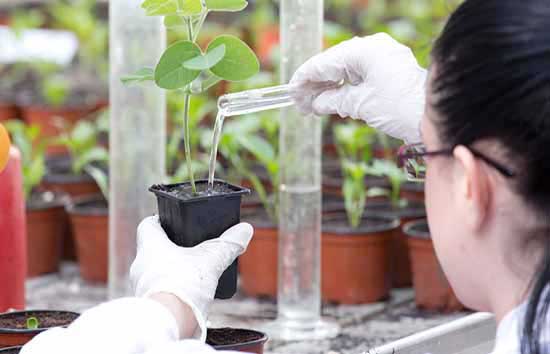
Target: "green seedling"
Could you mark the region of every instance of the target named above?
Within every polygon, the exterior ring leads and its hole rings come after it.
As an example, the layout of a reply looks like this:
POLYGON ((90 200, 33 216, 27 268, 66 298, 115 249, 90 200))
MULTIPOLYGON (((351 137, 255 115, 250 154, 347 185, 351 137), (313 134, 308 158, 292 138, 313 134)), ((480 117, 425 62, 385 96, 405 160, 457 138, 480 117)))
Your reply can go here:
POLYGON ((39 322, 37 318, 35 317, 28 317, 26 320, 26 328, 30 330, 37 329, 39 328, 39 322))
POLYGON ((46 172, 45 159, 45 152, 48 142, 40 138, 40 127, 36 125, 28 125, 18 120, 10 120, 3 123, 10 134, 13 143, 20 150, 22 162, 23 188, 25 199, 28 200, 33 191, 41 182, 46 172))
POLYGON ((382 177, 387 177, 390 183, 391 189, 387 194, 389 195, 391 201, 394 206, 402 206, 407 202, 400 198, 400 193, 402 184, 408 179, 403 169, 398 167, 395 162, 389 160, 385 160, 375 159, 371 164, 367 166, 366 174, 382 177))
POLYGON ((154 81, 159 88, 167 90, 176 90, 182 95, 184 104, 183 115, 184 146, 187 168, 193 190, 196 194, 190 142, 190 128, 189 119, 191 100, 192 96, 201 94, 222 80, 233 81, 245 80, 255 75, 259 70, 259 63, 256 56, 246 43, 234 36, 222 34, 212 40, 205 48, 201 48, 197 43, 198 36, 209 12, 237 12, 243 10, 249 3, 245 0, 145 0, 141 5, 148 16, 163 16, 165 26, 169 29, 179 30, 184 29, 187 33, 187 39, 178 41, 169 46, 162 55, 155 68, 142 68, 132 75, 122 78, 123 83, 154 81))
POLYGON ((69 87, 69 81, 62 76, 57 75, 53 75, 45 78, 42 82, 41 89, 43 98, 50 106, 57 107, 62 106, 67 100, 70 88, 69 87))

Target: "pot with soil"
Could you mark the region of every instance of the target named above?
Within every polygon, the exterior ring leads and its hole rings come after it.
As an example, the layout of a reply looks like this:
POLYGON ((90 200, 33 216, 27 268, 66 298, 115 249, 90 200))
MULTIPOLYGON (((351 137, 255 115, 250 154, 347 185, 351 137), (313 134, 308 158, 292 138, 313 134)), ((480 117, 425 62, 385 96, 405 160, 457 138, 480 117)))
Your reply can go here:
POLYGON ((29 341, 35 336, 48 329, 56 327, 65 327, 72 323, 79 315, 78 313, 66 311, 38 310, 30 311, 19 311, 0 314, 0 348, 25 345, 29 341))
MULTIPOLYGON (((213 190, 209 190, 207 180, 198 180, 196 184, 196 193, 194 193, 190 183, 185 183, 166 185, 154 185, 149 190, 155 194, 157 198, 160 222, 171 241, 180 246, 187 247, 193 247, 207 240, 219 237, 226 230, 240 222, 240 208, 242 196, 251 192, 247 189, 233 185, 221 180, 215 180, 213 190)), ((216 299, 230 299, 236 292, 237 284, 237 260, 221 275, 216 292, 216 299)))
POLYGON ((69 217, 76 248, 76 253, 80 268, 80 273, 82 278, 87 281, 92 282, 106 283, 108 274, 108 204, 104 197, 100 195, 84 197, 73 200, 66 208, 69 217))
POLYGON ((239 264, 240 284, 244 293, 249 296, 265 296, 273 298, 277 297, 277 284, 278 280, 277 276, 278 262, 278 228, 270 219, 265 211, 260 210, 255 212, 244 212, 242 219, 254 226, 254 235, 245 253, 240 256, 239 264))
POLYGON ((61 258, 63 238, 66 232, 67 224, 67 219, 65 211, 66 197, 63 195, 50 192, 36 192, 31 194, 26 203, 27 243, 27 273, 29 277, 37 276, 43 274, 57 272, 61 258))
POLYGON ((261 332, 245 329, 223 328, 209 328, 207 331, 206 343, 212 346, 215 350, 224 351, 233 351, 259 354, 263 354, 264 350, 264 346, 268 339, 267 335, 261 332))
POLYGON ((425 198, 424 191, 424 182, 415 182, 409 181, 402 184, 400 194, 403 199, 414 202, 424 202, 425 198))
MULTIPOLYGON (((412 279, 407 238, 403 232, 402 227, 395 230, 392 239, 392 287, 409 287, 412 283, 412 279)), ((424 218, 426 215, 425 207, 423 202, 411 202, 402 200, 397 202, 385 201, 379 201, 367 202, 366 207, 366 212, 378 214, 393 218, 397 218, 401 220, 401 226, 410 221, 424 218)))
POLYGON ((391 287, 391 243, 394 232, 399 226, 399 220, 394 217, 390 217, 371 215, 364 217, 357 228, 351 228, 345 214, 328 216, 323 219, 322 234, 322 275, 321 282, 323 299, 342 304, 358 304, 375 302, 387 298, 391 287))
POLYGON ((450 312, 464 310, 464 306, 459 301, 456 297, 443 271, 437 258, 431 238, 428 225, 426 220, 420 220, 407 223, 404 228, 404 232, 408 236, 407 240, 409 245, 411 263, 413 275, 413 282, 415 293, 415 300, 418 307, 423 309, 444 312, 450 312))
POLYGON ((100 192, 100 190, 93 178, 86 173, 76 174, 71 170, 72 160, 69 155, 59 155, 57 156, 48 158, 47 163, 47 172, 42 183, 43 188, 49 190, 56 192, 62 192, 67 194, 72 197, 77 197, 96 194, 100 192))

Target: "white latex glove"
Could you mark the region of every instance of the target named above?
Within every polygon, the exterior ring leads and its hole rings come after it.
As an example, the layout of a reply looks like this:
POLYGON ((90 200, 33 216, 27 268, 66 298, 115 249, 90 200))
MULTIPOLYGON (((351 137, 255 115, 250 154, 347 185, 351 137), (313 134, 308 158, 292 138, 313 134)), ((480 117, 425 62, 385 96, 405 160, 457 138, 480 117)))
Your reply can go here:
POLYGON ((425 86, 427 71, 419 66, 411 50, 383 32, 362 38, 357 37, 341 43, 310 59, 299 68, 291 80, 292 94, 299 110, 305 114, 314 113, 318 115, 332 114, 364 120, 367 124, 393 137, 404 140, 408 143, 420 142, 419 126, 424 112, 425 96, 425 86), (328 83, 345 83, 338 88, 326 89, 328 83))
POLYGON ((218 238, 207 241, 193 248, 186 248, 180 247, 171 242, 162 228, 157 215, 143 220, 138 227, 137 236, 137 256, 130 270, 130 278, 137 297, 147 297, 156 293, 172 293, 192 309, 199 327, 194 337, 204 341, 206 337, 206 320, 209 306, 214 297, 219 278, 227 267, 240 255, 245 251, 253 235, 253 229, 251 225, 244 223, 239 224, 229 229, 218 238))

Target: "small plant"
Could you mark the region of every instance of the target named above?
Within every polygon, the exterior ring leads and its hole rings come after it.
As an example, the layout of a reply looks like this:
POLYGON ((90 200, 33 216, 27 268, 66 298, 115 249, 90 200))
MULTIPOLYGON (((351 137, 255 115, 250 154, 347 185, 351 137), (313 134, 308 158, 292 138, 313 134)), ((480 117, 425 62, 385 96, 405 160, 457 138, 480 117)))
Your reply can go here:
POLYGON ((41 182, 46 172, 45 159, 45 150, 47 146, 47 142, 40 138, 40 127, 36 125, 29 125, 17 120, 10 120, 3 123, 11 136, 14 145, 17 146, 21 153, 22 162, 23 188, 25 199, 28 201, 33 191, 41 182))
POLYGON ((67 79, 60 75, 52 75, 44 78, 41 84, 41 92, 42 96, 47 104, 54 107, 58 107, 63 105, 67 100, 70 88, 69 83, 67 79))
POLYGON ((189 120, 191 96, 201 94, 222 80, 233 81, 245 80, 255 75, 259 70, 259 63, 257 57, 245 43, 236 37, 229 35, 221 35, 213 39, 204 51, 197 43, 198 36, 209 12, 237 12, 243 10, 249 3, 245 0, 145 0, 141 5, 148 16, 163 16, 165 26, 169 29, 185 29, 187 33, 187 39, 176 42, 166 49, 155 68, 144 68, 133 74, 122 79, 124 83, 154 81, 159 88, 170 90, 177 90, 182 95, 184 104, 183 115, 184 145, 187 168, 193 190, 196 194, 190 142, 190 127, 189 120))
POLYGON ((391 201, 394 206, 404 206, 406 203, 406 201, 401 199, 400 195, 401 189, 402 184, 408 179, 403 169, 398 167, 396 163, 392 161, 386 160, 375 159, 366 169, 367 174, 382 177, 387 177, 390 183, 390 191, 386 194, 389 195, 391 201))
POLYGON ((35 317, 28 317, 26 320, 26 328, 30 330, 37 329, 39 328, 39 320, 35 317))
POLYGON ((367 196, 367 190, 365 184, 365 178, 367 170, 367 166, 365 162, 354 162, 347 160, 343 162, 343 167, 344 179, 342 189, 345 205, 346 212, 350 226, 355 229, 360 225, 365 208, 367 196))
POLYGON ((64 145, 68 150, 71 157, 71 172, 76 175, 89 174, 96 182, 107 200, 108 200, 108 180, 107 175, 104 171, 105 167, 108 162, 109 156, 107 149, 99 145, 98 138, 105 124, 104 120, 100 119, 95 122, 84 120, 79 121, 70 131, 64 129, 60 136, 54 140, 56 144, 64 145))

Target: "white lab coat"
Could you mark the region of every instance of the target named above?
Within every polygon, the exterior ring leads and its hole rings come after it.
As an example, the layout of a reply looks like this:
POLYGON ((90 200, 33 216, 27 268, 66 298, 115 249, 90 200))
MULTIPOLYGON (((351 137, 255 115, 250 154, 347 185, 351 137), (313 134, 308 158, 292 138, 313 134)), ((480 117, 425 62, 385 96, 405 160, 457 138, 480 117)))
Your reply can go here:
MULTIPOLYGON (((67 328, 58 328, 49 330, 37 336, 23 348, 22 354, 96 354, 100 353, 107 354, 228 354, 233 352, 222 351, 218 352, 209 346, 196 340, 178 340, 178 328, 174 317, 164 306, 153 300, 138 298, 125 298, 108 302, 93 308, 85 312, 73 323, 67 328)), ((523 304, 511 312, 502 320, 498 327, 495 347, 492 354, 520 354, 520 334, 519 325, 527 305, 523 304)), ((550 341, 544 342, 550 345, 550 341)))

